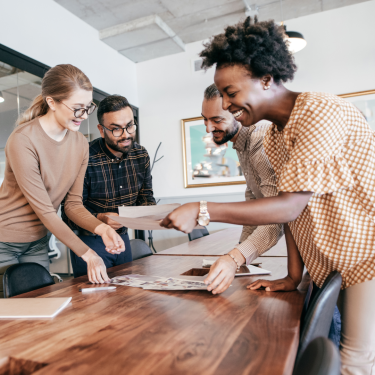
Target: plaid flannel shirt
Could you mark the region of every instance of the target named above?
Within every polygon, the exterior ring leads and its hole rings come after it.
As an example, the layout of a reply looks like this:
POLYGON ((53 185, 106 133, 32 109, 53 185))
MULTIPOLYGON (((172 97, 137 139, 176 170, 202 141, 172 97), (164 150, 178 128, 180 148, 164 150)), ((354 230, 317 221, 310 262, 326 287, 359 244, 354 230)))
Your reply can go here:
MULTIPOLYGON (((118 206, 144 206, 156 204, 153 194, 150 164, 150 159, 146 149, 135 142, 132 150, 129 151, 127 155, 118 158, 111 153, 106 146, 102 137, 90 142, 88 167, 86 172, 83 189, 83 206, 96 217, 100 213, 112 212, 118 213, 118 206)), ((81 229, 64 214, 64 201, 61 206, 63 220, 67 224, 74 230, 81 229)), ((126 233, 128 229, 124 227, 117 231, 120 234, 126 233)))

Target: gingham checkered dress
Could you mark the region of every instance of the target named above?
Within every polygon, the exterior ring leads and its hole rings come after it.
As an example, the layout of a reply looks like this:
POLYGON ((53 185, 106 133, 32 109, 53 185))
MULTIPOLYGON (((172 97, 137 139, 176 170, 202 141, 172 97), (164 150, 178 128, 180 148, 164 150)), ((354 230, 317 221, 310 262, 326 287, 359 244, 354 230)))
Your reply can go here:
POLYGON ((297 99, 289 120, 281 133, 273 123, 264 139, 264 148, 277 176, 277 187, 280 192, 310 191, 314 193, 307 206, 295 221, 289 224, 292 233, 307 269, 315 283, 320 287, 330 272, 337 269, 343 277, 342 289, 375 278, 375 132, 371 130, 363 115, 352 104, 337 96, 321 93, 306 92, 299 95, 297 99))

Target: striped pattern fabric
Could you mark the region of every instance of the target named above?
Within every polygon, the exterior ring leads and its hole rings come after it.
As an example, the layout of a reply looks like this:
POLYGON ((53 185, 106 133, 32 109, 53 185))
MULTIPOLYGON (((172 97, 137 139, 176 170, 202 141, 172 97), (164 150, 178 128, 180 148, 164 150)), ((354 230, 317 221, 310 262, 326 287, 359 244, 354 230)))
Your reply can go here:
MULTIPOLYGON (((276 196, 278 193, 276 183, 276 176, 264 150, 263 145, 263 138, 270 127, 271 123, 267 121, 262 121, 249 127, 242 127, 233 146, 237 153, 243 173, 245 177, 247 186, 245 196, 246 200, 259 199, 266 197, 276 196)), ((248 265, 254 259, 268 250, 275 245, 283 234, 283 226, 280 224, 256 226, 244 226, 239 243, 236 247, 246 259, 248 265)))
MULTIPOLYGON (((99 213, 113 212, 118 213, 118 206, 143 206, 156 204, 153 194, 152 183, 152 179, 150 167, 150 159, 146 149, 135 142, 132 150, 126 155, 119 158, 116 157, 108 150, 102 137, 90 142, 89 155, 89 160, 84 182, 83 193, 83 203, 86 209, 95 216, 99 213)), ((62 203, 62 216, 64 221, 73 229, 81 229, 65 215, 62 203)), ((117 231, 121 234, 125 233, 128 229, 124 228, 117 231)))
POLYGON ((304 263, 314 282, 320 287, 330 272, 337 270, 343 277, 342 289, 375 278, 375 133, 369 126, 361 112, 348 101, 330 94, 307 92, 299 95, 288 122, 283 131, 279 132, 275 124, 271 127, 264 140, 264 147, 276 173, 278 191, 288 192, 309 191, 314 193, 310 199, 307 206, 294 222, 288 223, 304 263))

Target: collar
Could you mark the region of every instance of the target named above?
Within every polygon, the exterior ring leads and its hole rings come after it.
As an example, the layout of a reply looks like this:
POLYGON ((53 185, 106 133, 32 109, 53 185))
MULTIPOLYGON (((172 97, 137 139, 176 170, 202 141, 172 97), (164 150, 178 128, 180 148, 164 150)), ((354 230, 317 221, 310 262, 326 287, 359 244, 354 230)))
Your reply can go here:
POLYGON ((249 137, 256 127, 256 125, 255 124, 248 127, 242 126, 242 127, 239 133, 236 141, 233 145, 233 149, 237 150, 238 151, 244 151, 246 148, 247 141, 249 137))
POLYGON ((116 156, 112 154, 112 152, 108 149, 104 140, 104 138, 101 138, 100 141, 100 146, 103 152, 105 153, 106 157, 112 161, 122 161, 124 157, 124 153, 121 157, 122 158, 117 158, 116 156))

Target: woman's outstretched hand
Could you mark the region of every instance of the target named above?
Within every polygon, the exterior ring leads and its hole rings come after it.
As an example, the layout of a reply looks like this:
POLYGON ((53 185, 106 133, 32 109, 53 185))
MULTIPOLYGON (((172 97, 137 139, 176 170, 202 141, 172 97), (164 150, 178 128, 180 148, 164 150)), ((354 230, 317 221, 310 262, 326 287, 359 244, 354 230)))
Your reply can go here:
POLYGON ((96 254, 97 253, 90 248, 86 253, 82 255, 82 259, 87 263, 87 273, 90 283, 106 283, 110 281, 109 277, 108 277, 105 264, 101 257, 96 254))
POLYGON ((199 205, 198 201, 193 203, 188 203, 181 206, 176 209, 169 214, 161 221, 160 226, 170 229, 175 229, 185 233, 189 233, 195 228, 197 224, 197 220, 199 212, 199 205))
POLYGON ((110 226, 103 223, 104 224, 102 224, 95 228, 95 233, 101 236, 104 244, 106 247, 106 251, 112 254, 120 254, 120 253, 125 251, 125 245, 123 240, 119 234, 111 227, 110 226))
POLYGON ((254 282, 247 286, 247 289, 254 290, 256 290, 260 288, 265 288, 266 291, 272 291, 270 292, 281 291, 292 291, 297 289, 298 285, 290 276, 286 276, 285 278, 276 280, 268 280, 260 279, 254 282))

